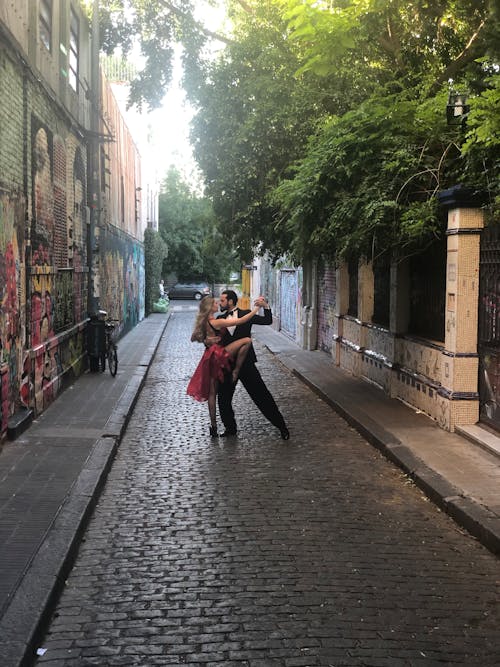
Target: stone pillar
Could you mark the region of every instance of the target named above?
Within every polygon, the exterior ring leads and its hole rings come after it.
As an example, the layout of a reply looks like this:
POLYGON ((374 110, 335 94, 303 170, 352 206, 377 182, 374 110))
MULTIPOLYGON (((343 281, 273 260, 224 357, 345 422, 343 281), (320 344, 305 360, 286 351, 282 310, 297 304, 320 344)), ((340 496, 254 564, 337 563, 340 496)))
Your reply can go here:
POLYGON ((372 321, 374 308, 374 277, 372 265, 373 264, 364 262, 359 264, 358 275, 358 319, 363 323, 372 321))
POLYGON ((484 224, 483 213, 470 191, 463 187, 457 186, 439 194, 440 203, 448 209, 445 335, 445 348, 442 354, 442 388, 439 393, 443 404, 442 408, 448 410, 445 427, 453 431, 456 425, 476 423, 479 417, 478 372, 478 354, 477 349, 478 325, 479 267, 480 235, 484 224))

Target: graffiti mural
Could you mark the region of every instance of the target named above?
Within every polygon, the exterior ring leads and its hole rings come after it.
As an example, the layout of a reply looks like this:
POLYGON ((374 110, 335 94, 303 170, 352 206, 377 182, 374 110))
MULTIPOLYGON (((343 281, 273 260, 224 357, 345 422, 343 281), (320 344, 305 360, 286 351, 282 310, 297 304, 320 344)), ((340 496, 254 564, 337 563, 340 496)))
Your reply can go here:
POLYGON ((41 265, 46 264, 51 266, 52 262, 54 231, 54 194, 52 154, 53 150, 53 140, 52 133, 42 126, 36 129, 37 123, 33 122, 32 126, 35 132, 33 140, 33 156, 32 160, 33 172, 32 176, 33 188, 33 220, 31 240, 34 251, 33 258, 36 264, 41 265))
POLYGON ((1 401, 1 423, 2 433, 7 427, 7 421, 15 406, 19 403, 18 392, 23 365, 23 359, 25 316, 24 301, 25 291, 24 287, 25 219, 25 201, 21 195, 3 190, 0 185, 0 297, 1 301, 0 316, 0 379, 1 401))
POLYGON ((318 348, 330 354, 333 346, 335 331, 336 294, 337 290, 336 283, 336 271, 334 266, 325 265, 320 269, 318 277, 318 348))
POLYGON ((25 359, 19 383, 22 402, 30 405, 38 413, 44 410, 56 397, 60 391, 81 369, 86 299, 84 295, 86 273, 83 268, 86 260, 86 171, 81 149, 70 134, 65 141, 61 136, 53 134, 48 127, 32 115, 32 188, 31 259, 29 293, 29 358, 25 359), (71 330, 71 336, 62 335, 71 330))
POLYGON ((144 315, 144 251, 141 243, 115 228, 109 227, 105 233, 101 232, 100 239, 101 256, 100 263, 100 307, 109 313, 110 318, 121 321, 120 333, 128 331, 134 327, 144 315))

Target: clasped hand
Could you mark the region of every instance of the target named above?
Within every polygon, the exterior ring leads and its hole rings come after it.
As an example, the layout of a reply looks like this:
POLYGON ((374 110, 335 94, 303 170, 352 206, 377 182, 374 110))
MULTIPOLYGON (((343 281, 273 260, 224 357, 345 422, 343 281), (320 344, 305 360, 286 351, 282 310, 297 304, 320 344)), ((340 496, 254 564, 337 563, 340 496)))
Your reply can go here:
POLYGON ((266 309, 270 308, 264 296, 259 296, 254 302, 254 306, 257 307, 261 307, 265 309, 266 309))

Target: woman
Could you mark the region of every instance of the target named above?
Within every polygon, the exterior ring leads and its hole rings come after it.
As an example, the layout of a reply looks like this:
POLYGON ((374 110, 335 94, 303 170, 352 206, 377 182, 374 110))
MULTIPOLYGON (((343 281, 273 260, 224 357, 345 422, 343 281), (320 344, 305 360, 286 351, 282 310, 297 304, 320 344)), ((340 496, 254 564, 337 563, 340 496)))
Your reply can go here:
MULTIPOLYGON (((216 410, 216 398, 218 383, 224 380, 224 372, 232 369, 232 381, 236 383, 239 372, 252 342, 251 338, 247 337, 236 340, 223 347, 220 343, 220 336, 219 341, 207 347, 187 387, 187 394, 199 401, 207 400, 211 425, 209 434, 213 437, 217 437, 216 410)), ((214 298, 206 296, 200 303, 199 310, 191 337, 191 341, 205 342, 207 338, 217 336, 222 329, 242 324, 250 320, 259 310, 258 306, 241 318, 218 319, 214 316, 218 309, 218 303, 214 298)))

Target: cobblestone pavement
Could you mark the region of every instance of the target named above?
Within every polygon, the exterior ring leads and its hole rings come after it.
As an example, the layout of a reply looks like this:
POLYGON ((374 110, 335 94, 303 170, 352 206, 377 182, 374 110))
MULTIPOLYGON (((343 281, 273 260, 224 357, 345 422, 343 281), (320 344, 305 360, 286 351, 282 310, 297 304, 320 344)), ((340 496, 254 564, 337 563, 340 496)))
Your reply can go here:
POLYGON ((491 667, 500 663, 499 561, 432 504, 397 470, 323 402, 263 349, 257 349, 260 370, 288 420, 292 436, 286 443, 255 409, 241 386, 235 394, 240 430, 238 439, 212 441, 208 436, 208 410, 185 395, 187 382, 203 350, 188 342, 194 314, 180 311, 173 313, 51 624, 41 645, 47 652, 36 661, 38 666, 191 665, 285 666, 368 666, 459 665, 491 667))

